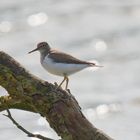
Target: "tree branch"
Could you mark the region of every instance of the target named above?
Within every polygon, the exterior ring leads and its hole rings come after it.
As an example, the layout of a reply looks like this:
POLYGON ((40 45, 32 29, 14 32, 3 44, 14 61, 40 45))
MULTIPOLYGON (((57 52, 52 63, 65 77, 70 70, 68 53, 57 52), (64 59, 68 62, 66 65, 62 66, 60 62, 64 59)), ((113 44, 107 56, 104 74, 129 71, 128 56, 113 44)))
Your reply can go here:
POLYGON ((24 132, 26 134, 27 134, 28 137, 33 137, 43 140, 54 140, 43 136, 39 134, 34 134, 30 132, 24 128, 18 123, 17 123, 13 117, 12 116, 9 109, 6 109, 6 110, 8 114, 9 115, 4 114, 4 116, 8 117, 13 123, 13 124, 17 126, 17 128, 24 132))
POLYGON ((5 107, 12 108, 16 108, 33 112, 38 113, 42 116, 46 118, 50 125, 57 133, 64 140, 88 140, 86 139, 93 140, 112 140, 112 139, 94 126, 85 118, 81 111, 81 109, 75 98, 72 95, 72 94, 65 91, 61 89, 54 90, 56 85, 52 85, 52 84, 39 79, 31 74, 12 58, 8 55, 3 52, 0 52, 0 85, 4 87, 8 92, 9 96, 4 96, 0 98, 0 111, 1 111, 8 108, 5 107))
POLYGON ((0 112, 5 110, 9 108, 10 109, 18 109, 32 112, 36 112, 34 108, 35 107, 30 106, 30 105, 23 102, 19 99, 17 98, 13 98, 10 96, 1 96, 0 99, 0 112))

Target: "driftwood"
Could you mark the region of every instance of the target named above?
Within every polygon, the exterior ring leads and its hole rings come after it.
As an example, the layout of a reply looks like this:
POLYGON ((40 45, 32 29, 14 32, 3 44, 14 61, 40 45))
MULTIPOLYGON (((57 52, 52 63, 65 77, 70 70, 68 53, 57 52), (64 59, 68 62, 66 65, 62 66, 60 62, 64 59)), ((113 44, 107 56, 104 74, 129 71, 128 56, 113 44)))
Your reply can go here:
POLYGON ((24 110, 36 113, 39 113, 41 116, 46 118, 50 125, 57 133, 64 140, 112 140, 112 138, 111 138, 95 127, 87 120, 83 114, 82 115, 81 109, 78 103, 71 93, 60 89, 55 90, 56 86, 52 84, 37 78, 31 74, 12 58, 8 55, 3 52, 0 52, 0 85, 6 89, 9 95, 5 96, 1 96, 0 99, 0 111, 7 110, 9 114, 10 115, 11 115, 9 109, 17 109, 24 110))

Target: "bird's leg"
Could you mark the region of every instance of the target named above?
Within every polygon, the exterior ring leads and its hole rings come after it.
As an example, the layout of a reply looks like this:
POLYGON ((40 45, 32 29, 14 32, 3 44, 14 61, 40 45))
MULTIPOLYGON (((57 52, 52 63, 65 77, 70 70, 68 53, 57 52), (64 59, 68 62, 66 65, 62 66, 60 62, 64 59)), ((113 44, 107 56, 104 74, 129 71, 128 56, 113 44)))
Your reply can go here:
POLYGON ((67 90, 69 81, 69 79, 66 75, 66 85, 65 90, 67 90))
POLYGON ((66 90, 70 93, 71 93, 70 90, 71 89, 68 89, 69 78, 67 76, 66 79, 66 85, 65 90, 66 90))
POLYGON ((64 76, 64 78, 57 88, 56 88, 57 90, 60 86, 61 88, 61 86, 64 82, 66 80, 66 76, 64 76))

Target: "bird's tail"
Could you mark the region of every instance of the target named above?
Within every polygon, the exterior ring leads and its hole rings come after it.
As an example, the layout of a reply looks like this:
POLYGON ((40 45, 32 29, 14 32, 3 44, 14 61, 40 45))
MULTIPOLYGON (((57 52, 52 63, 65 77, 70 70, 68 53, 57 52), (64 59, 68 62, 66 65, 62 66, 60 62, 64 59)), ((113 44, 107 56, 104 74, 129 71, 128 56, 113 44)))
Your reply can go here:
POLYGON ((94 67, 103 67, 105 66, 98 65, 94 65, 94 67))
POLYGON ((96 67, 104 67, 104 66, 93 63, 88 63, 91 65, 89 66, 96 67))

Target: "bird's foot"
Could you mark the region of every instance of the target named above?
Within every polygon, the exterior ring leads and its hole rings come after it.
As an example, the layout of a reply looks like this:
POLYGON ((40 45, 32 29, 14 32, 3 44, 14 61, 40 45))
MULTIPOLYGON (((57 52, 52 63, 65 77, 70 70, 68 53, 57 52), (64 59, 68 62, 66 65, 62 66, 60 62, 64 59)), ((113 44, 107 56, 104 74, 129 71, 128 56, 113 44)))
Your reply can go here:
MULTIPOLYGON (((55 82, 54 83, 55 87, 54 91, 58 90, 59 89, 63 90, 62 87, 55 82)), ((70 89, 66 89, 68 88, 64 89, 69 93, 71 94, 70 89)))
POLYGON ((70 89, 65 89, 67 92, 71 94, 71 93, 70 89))
POLYGON ((54 83, 55 87, 58 87, 58 85, 55 81, 54 83))
POLYGON ((58 88, 58 85, 55 81, 54 83, 54 87, 55 86, 54 90, 55 92, 58 88))
POLYGON ((62 89, 60 85, 59 85, 55 82, 54 81, 55 89, 54 88, 55 91, 60 88, 61 89, 62 89))

